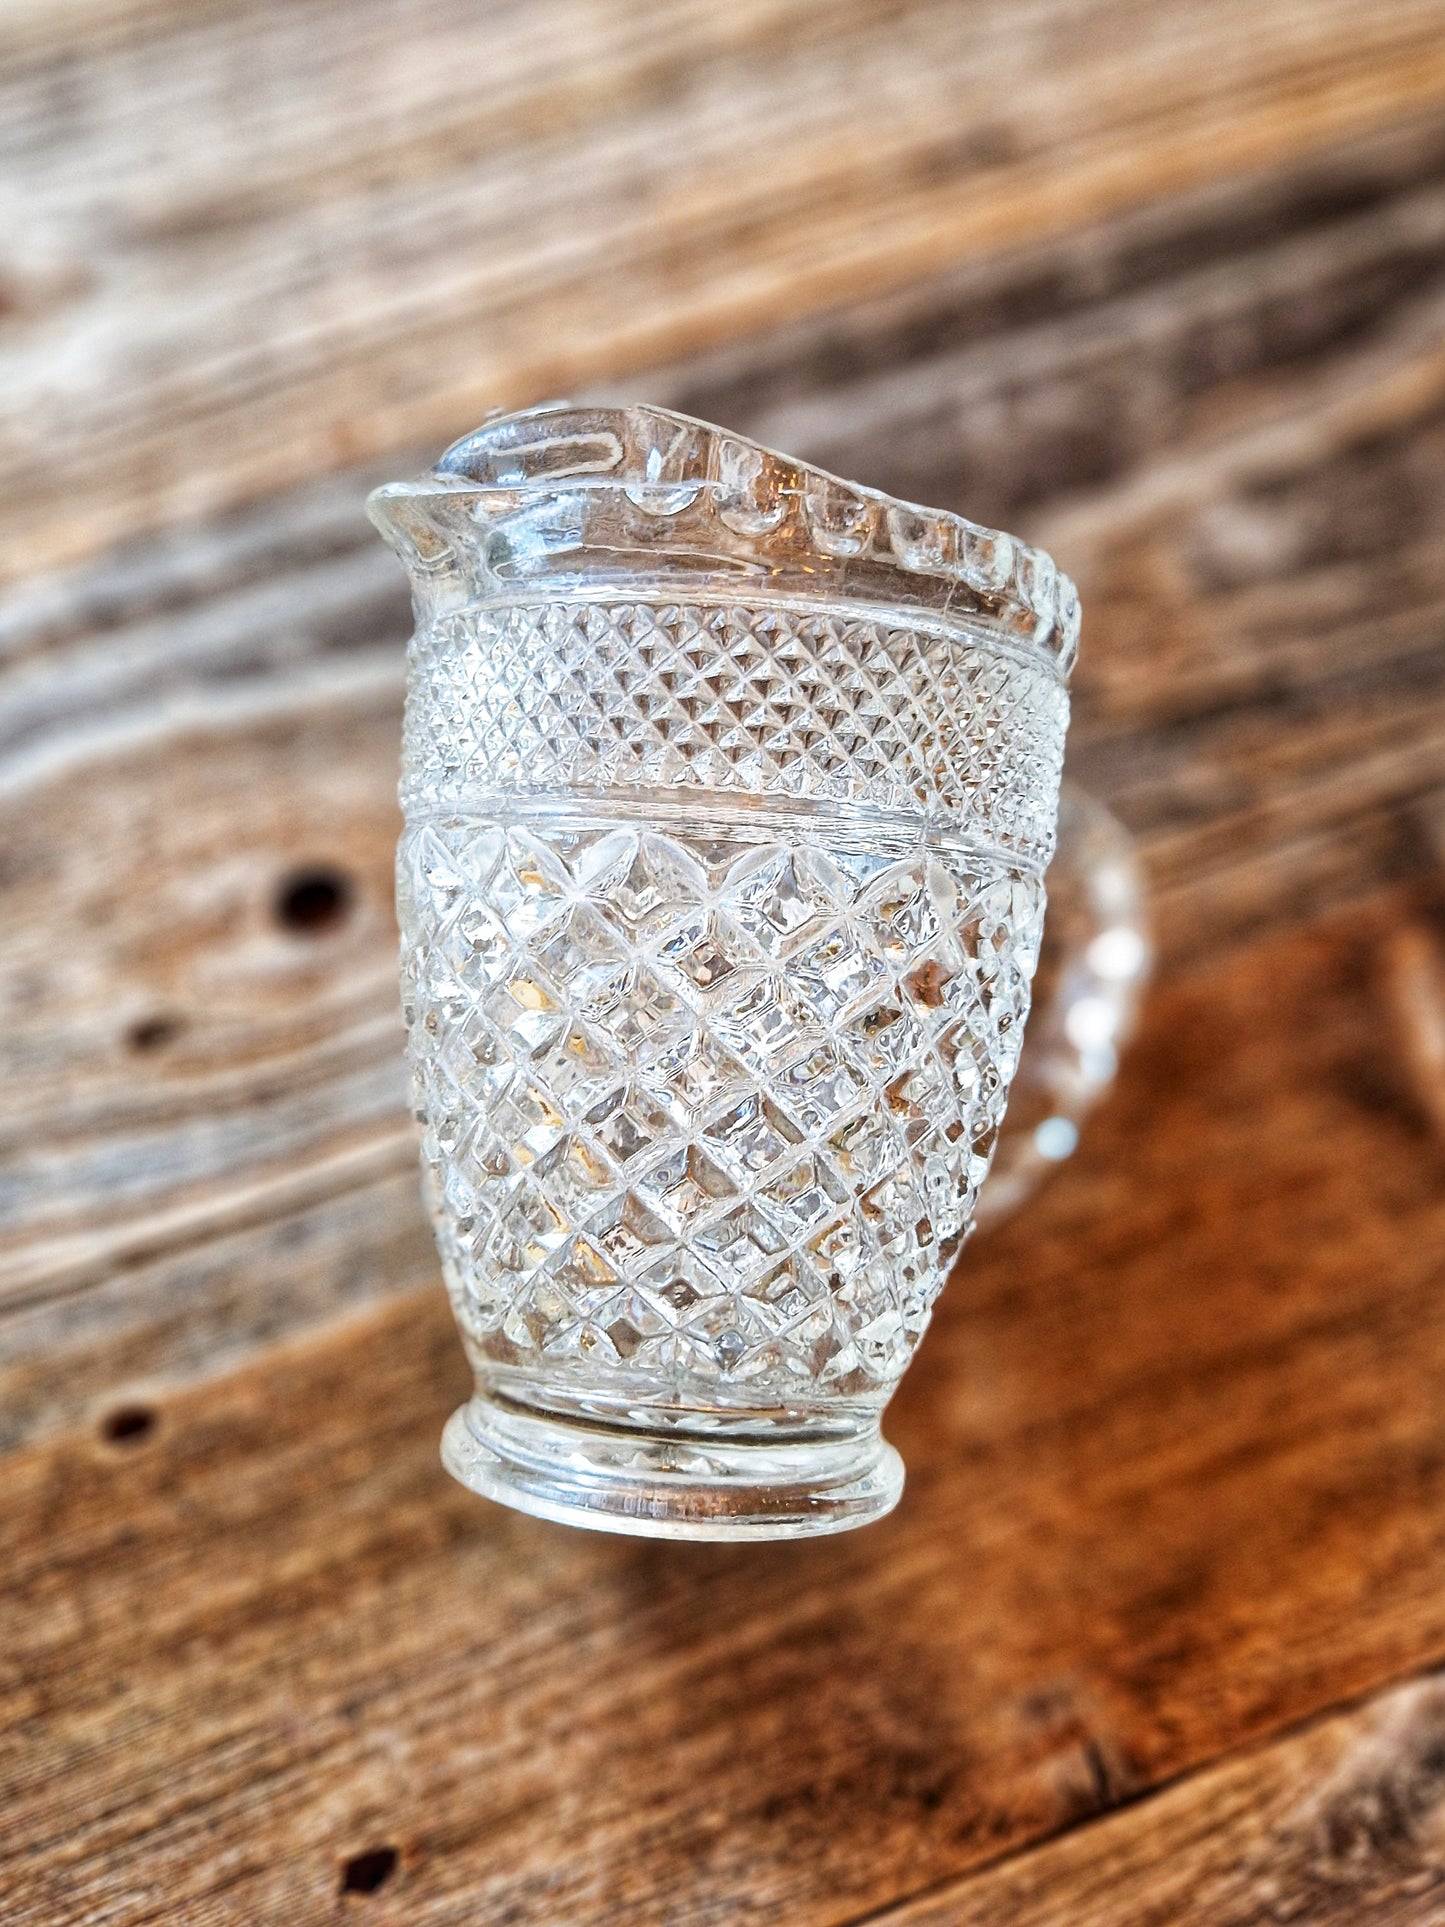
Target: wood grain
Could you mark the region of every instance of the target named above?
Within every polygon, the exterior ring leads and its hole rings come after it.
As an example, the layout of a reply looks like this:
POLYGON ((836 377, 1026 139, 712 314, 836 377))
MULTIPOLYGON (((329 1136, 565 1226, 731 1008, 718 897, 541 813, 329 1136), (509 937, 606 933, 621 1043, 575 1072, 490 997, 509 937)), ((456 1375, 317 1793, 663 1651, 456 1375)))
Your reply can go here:
POLYGON ((1399 1927, 1428 1927, 1441 1919, 1445 1883, 1445 1682, 1434 1674, 1382 1693, 1364 1706, 1197 1775, 1119 1816, 1079 1830, 989 1873, 951 1884, 913 1904, 872 1916, 877 1927, 1205 1927, 1259 1927, 1266 1922, 1307 1921, 1317 1927, 1347 1927, 1362 1920, 1387 1920, 1399 1927))
POLYGON ((12 228, 5 269, 8 344, 0 368, 0 572, 13 576, 336 467, 339 460, 451 435, 485 410, 716 345, 1186 190, 1308 155, 1445 102, 1445 45, 1439 1, 1189 0, 1166 9, 1044 0, 1024 18, 1006 1, 877 6, 865 0, 708 6, 696 0, 561 0, 476 14, 447 0, 396 8, 385 0, 317 0, 284 9, 249 0, 235 7, 148 6, 130 15, 83 3, 47 32, 31 7, 0 29, 0 107, 12 228))
MULTIPOLYGON (((397 1049, 390 873, 405 585, 359 513, 372 470, 351 469, 247 510, 190 524, 12 592, 0 630, 0 1436, 13 1441, 74 1418, 135 1380, 162 1383, 429 1275, 397 1049), (287 881, 319 865, 345 880, 350 906, 335 928, 296 933, 277 920, 287 881), (308 1226, 292 1260, 278 1253, 279 1226, 308 1226)), ((1412 125, 1249 180, 1196 191, 1068 240, 991 259, 809 328, 780 329, 739 354, 656 375, 656 393, 874 479, 1048 536, 1080 574, 1089 611, 1070 762, 1140 836, 1165 968, 1438 868, 1439 849, 1417 826, 1445 791, 1445 432, 1432 390, 1417 379, 1445 330, 1445 123, 1412 125)))
MULTIPOLYGON (((964 1265, 890 1420, 912 1480, 898 1515, 852 1540, 738 1551, 594 1539, 507 1515, 448 1485, 435 1462, 437 1427, 464 1378, 439 1290, 413 1293, 211 1384, 158 1397, 152 1429, 112 1443, 80 1430, 10 1456, 0 1508, 8 1629, 0 1662, 0 1785, 7 1817, 0 1904, 11 1921, 325 1921, 342 1917, 341 1866, 352 1853, 395 1846, 399 1871, 369 1905, 379 1921, 845 1922, 978 1866, 1445 1656, 1445 1466, 1437 1393, 1445 1352, 1440 1151, 1380 1062, 1383 989, 1355 917, 1234 952, 1167 988, 1077 1171, 964 1265)), ((1360 1832, 1358 1893, 1391 1876, 1392 1838, 1360 1832)), ((1311 1892, 1308 1858, 1280 1853, 1275 1907, 1311 1892)), ((1329 1787, 1332 1753, 1305 1746, 1296 1788, 1329 1787)), ((1372 905, 1370 928, 1388 928, 1401 904, 1372 905)))
POLYGON ((1185 0, 1180 4, 559 0, 527 5, 18 0, 0 35, 0 1406, 0 1918, 19 1927, 347 1923, 625 1927, 1146 1927, 1445 1919, 1441 1765, 1445 1647, 1445 1185, 1439 1095, 1445 943, 1445 11, 1436 0, 1185 0), (1076 1162, 1023 1218, 973 1246, 889 1419, 911 1474, 901 1511, 855 1539, 776 1549, 662 1548, 566 1533, 487 1508, 443 1479, 435 1440, 465 1378, 421 1214, 399 1062, 390 877, 405 585, 359 513, 369 483, 419 466, 489 405, 574 388, 668 401, 889 489, 1011 527, 1054 548, 1084 589, 1086 628, 1070 763, 1139 836, 1163 963, 1142 1039, 1076 1162))

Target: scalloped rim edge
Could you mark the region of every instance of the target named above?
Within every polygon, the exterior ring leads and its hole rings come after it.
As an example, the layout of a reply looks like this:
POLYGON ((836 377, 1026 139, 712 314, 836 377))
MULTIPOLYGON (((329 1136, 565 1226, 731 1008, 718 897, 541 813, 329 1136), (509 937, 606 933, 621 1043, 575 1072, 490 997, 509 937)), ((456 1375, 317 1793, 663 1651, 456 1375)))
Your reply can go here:
POLYGON ((375 489, 368 505, 383 535, 393 535, 387 504, 433 497, 542 495, 557 489, 622 492, 642 511, 666 520, 706 497, 719 520, 735 535, 763 538, 781 531, 791 511, 803 517, 816 553, 831 560, 866 559, 964 586, 972 593, 1011 605, 1033 624, 1033 641, 1067 678, 1077 651, 1081 615, 1076 587, 1046 552, 952 512, 928 508, 855 483, 711 423, 653 404, 597 405, 550 402, 490 416, 474 431, 452 443, 428 474, 375 489), (562 430, 571 417, 571 434, 546 433, 528 441, 519 432, 533 425, 562 430), (574 458, 543 467, 546 453, 575 444, 574 458), (671 448, 661 446, 663 430, 671 432, 671 448), (485 457, 495 472, 478 475, 485 457))

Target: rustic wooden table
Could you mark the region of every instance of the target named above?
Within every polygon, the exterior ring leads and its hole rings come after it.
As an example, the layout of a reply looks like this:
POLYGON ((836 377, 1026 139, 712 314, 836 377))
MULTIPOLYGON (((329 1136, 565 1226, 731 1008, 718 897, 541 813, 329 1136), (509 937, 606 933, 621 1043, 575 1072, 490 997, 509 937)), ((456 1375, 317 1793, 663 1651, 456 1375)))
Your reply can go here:
POLYGON ((1115 1927, 1445 1921, 1445 1515, 1445 7, 1402 0, 1034 0, 963 5, 679 0, 392 1, 13 0, 0 24, 0 124, 10 229, 1 258, 0 1000, 0 1919, 21 1923, 605 1923, 1115 1927), (421 1216, 399 1064, 389 872, 405 596, 399 572, 358 514, 368 479, 409 468, 492 405, 574 390, 644 394, 1049 543, 1081 581, 1088 616, 1070 764, 1139 833, 1151 878, 1162 971, 1116 1093, 1046 1197, 970 1250, 890 1420, 911 1474, 901 1510, 864 1534, 792 1547, 669 1547, 566 1532, 477 1502, 439 1471, 436 1438, 464 1380, 421 1216))

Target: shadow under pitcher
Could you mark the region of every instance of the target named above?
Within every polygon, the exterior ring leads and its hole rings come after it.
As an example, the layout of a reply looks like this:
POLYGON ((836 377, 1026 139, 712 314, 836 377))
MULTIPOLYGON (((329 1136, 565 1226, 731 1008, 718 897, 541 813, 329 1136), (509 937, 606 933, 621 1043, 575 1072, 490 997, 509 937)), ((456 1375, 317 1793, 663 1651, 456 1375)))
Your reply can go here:
POLYGON ((398 875, 405 1005, 428 1201, 476 1392, 445 1429, 443 1459, 459 1480, 496 1500, 567 1523, 678 1538, 792 1537, 866 1524, 897 1502, 904 1472, 879 1425, 972 1220, 1022 1045, 1054 839, 1079 602, 1047 556, 959 517, 892 500, 661 408, 553 405, 491 420, 419 479, 378 489, 369 512, 410 570, 417 616, 409 663, 398 875))

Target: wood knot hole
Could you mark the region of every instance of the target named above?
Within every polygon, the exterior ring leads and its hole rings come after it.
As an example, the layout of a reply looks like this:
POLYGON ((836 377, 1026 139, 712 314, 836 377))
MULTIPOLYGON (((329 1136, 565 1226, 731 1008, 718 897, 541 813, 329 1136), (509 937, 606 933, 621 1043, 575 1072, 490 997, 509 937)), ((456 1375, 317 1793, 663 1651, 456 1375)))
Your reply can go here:
POLYGON ((172 1041, 179 1033, 181 1026, 177 1018, 161 1013, 136 1022, 126 1033, 126 1042, 129 1049, 136 1054, 151 1054, 160 1050, 172 1041))
POLYGON ((107 1443, 129 1447, 140 1443, 154 1432, 158 1419, 155 1408, 142 1403, 128 1403, 117 1407, 105 1415, 100 1424, 100 1434, 107 1443))
POLYGON ((322 935, 340 927, 349 915, 354 899, 353 882, 341 871, 331 867, 314 867, 296 872, 282 881, 276 897, 275 916, 281 927, 293 933, 306 936, 322 935))
POLYGON ((340 1886, 341 1893, 371 1894, 380 1890, 392 1878, 398 1863, 398 1852, 394 1847, 387 1845, 364 1850, 348 1858, 343 1865, 340 1886))

